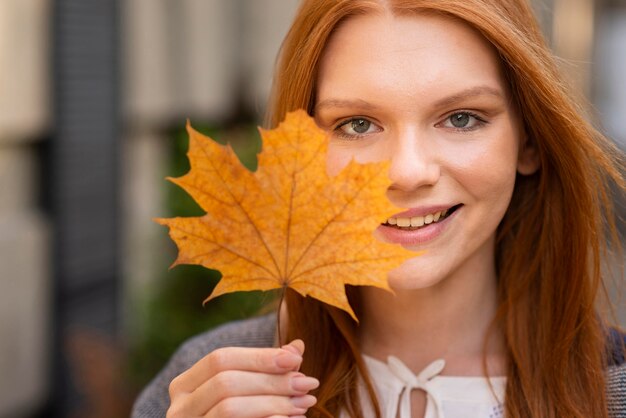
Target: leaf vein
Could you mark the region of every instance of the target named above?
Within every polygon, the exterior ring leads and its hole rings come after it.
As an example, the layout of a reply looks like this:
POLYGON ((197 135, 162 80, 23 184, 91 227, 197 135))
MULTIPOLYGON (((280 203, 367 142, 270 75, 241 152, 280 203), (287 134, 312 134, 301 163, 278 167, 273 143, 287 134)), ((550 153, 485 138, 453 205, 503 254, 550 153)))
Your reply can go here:
POLYGON ((371 183, 378 173, 375 175, 369 178, 367 182, 362 185, 356 192, 326 224, 321 228, 311 240, 298 259, 294 264, 291 269, 288 276, 291 276, 301 261, 311 248, 316 241, 320 238, 331 224, 341 215, 360 194, 365 188, 367 186, 371 183))
POLYGON ((246 256, 241 254, 234 250, 204 236, 199 235, 181 228, 176 229, 188 235, 196 238, 202 241, 205 241, 216 246, 221 249, 254 265, 258 267, 262 270, 267 272, 269 275, 277 278, 271 271, 264 266, 246 256))
MULTIPOLYGON (((240 208, 250 223, 258 238, 266 250, 272 261, 277 270, 280 271, 277 261, 274 256, 267 243, 263 237, 258 227, 241 203, 238 203, 239 208, 240 208)), ((237 201, 224 178, 222 177, 221 172, 217 171, 217 176, 233 199, 233 200, 237 201)), ((213 167, 213 162, 208 153, 204 144, 201 145, 202 150, 206 157, 210 162, 213 167)))

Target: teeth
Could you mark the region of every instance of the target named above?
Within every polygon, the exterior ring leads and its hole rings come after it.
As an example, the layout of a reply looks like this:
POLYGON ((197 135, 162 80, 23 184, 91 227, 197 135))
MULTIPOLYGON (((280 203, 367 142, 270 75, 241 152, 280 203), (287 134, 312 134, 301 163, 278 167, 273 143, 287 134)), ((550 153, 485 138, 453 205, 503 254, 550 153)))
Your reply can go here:
POLYGON ((410 218, 397 218, 397 226, 402 227, 407 227, 411 226, 411 222, 410 218))
POLYGON ((414 227, 419 227, 424 225, 424 217, 414 217, 412 218, 411 219, 411 226, 414 227))
POLYGON ((420 216, 409 218, 400 217, 396 218, 390 218, 387 220, 387 224, 392 225, 396 225, 399 227, 419 227, 430 224, 439 220, 447 215, 448 209, 438 212, 424 216, 420 216))

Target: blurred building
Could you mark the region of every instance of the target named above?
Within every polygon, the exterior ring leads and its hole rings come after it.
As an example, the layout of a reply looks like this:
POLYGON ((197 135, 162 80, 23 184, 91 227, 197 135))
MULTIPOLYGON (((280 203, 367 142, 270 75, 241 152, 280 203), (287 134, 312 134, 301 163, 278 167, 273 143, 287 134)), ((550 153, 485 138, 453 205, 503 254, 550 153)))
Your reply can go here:
MULTIPOLYGON (((0 265, 3 277, 0 301, 0 417, 80 416, 85 389, 101 393, 93 402, 108 403, 111 389, 97 384, 104 374, 89 375, 91 369, 106 373, 107 364, 97 364, 110 355, 99 340, 126 338, 136 313, 131 303, 133 295, 144 291, 159 273, 163 234, 150 218, 163 213, 163 179, 167 173, 167 130, 188 118, 218 125, 242 120, 261 120, 270 84, 276 52, 299 2, 295 0, 1 0, 0 5, 0 265)), ((626 148, 626 2, 617 0, 538 0, 535 7, 547 34, 571 81, 590 97, 609 135, 626 148)))

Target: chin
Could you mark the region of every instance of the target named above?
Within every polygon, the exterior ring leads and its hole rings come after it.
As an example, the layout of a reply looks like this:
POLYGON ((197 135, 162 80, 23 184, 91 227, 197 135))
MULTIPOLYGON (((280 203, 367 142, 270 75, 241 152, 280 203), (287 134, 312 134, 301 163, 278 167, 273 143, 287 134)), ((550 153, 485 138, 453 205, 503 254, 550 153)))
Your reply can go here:
POLYGON ((420 260, 412 259, 407 261, 395 269, 389 272, 388 279, 389 286, 395 291, 412 290, 422 289, 434 286, 442 281, 445 275, 439 269, 428 269, 418 265, 420 260))

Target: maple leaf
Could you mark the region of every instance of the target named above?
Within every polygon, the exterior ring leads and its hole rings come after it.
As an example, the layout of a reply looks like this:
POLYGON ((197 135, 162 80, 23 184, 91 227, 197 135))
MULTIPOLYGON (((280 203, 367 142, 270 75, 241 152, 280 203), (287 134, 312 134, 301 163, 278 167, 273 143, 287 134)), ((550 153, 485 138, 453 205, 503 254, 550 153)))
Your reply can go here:
POLYGON ((223 146, 193 129, 188 122, 190 171, 184 176, 170 180, 188 192, 207 214, 200 217, 160 219, 155 220, 170 228, 170 236, 178 246, 179 254, 172 267, 181 264, 197 264, 220 271, 223 277, 206 301, 226 293, 245 290, 267 290, 290 287, 304 296, 310 296, 346 311, 356 320, 345 293, 345 285, 368 285, 388 289, 387 273, 415 254, 399 246, 383 243, 373 238, 373 232, 380 223, 399 210, 388 201, 385 194, 390 182, 388 178, 388 163, 358 164, 353 161, 336 176, 330 177, 326 171, 327 136, 303 110, 288 113, 283 123, 273 130, 260 130, 263 142, 262 151, 258 156, 258 169, 252 173, 242 165, 229 145, 223 146))

